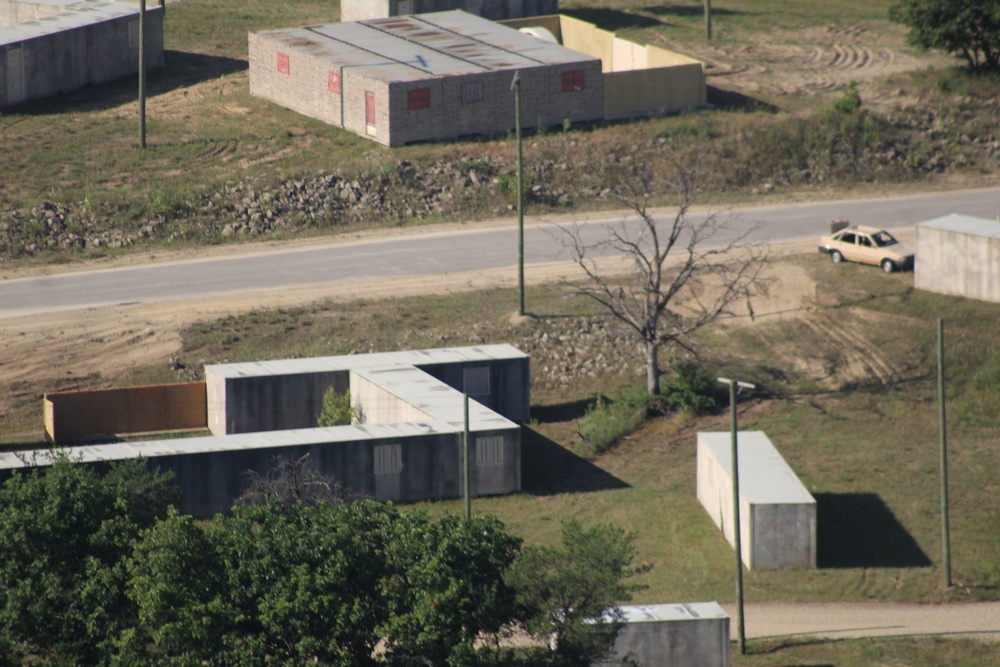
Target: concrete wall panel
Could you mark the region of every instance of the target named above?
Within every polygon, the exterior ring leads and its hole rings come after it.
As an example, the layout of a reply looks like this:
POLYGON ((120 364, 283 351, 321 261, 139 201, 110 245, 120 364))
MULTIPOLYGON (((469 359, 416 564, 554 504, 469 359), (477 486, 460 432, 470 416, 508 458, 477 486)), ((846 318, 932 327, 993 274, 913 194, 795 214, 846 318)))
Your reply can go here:
POLYGON ((54 442, 60 443, 120 434, 175 430, 191 430, 207 428, 205 382, 192 383, 84 391, 49 393, 43 397, 46 436, 54 442))
POLYGON ((716 602, 704 602, 672 605, 665 604, 621 607, 626 620, 616 639, 612 652, 605 661, 595 663, 601 667, 628 664, 638 667, 730 667, 730 620, 716 602))
POLYGON ((914 279, 915 286, 919 289, 1000 303, 1000 271, 995 270, 1000 263, 1000 224, 995 221, 955 215, 917 225, 915 256, 914 279))

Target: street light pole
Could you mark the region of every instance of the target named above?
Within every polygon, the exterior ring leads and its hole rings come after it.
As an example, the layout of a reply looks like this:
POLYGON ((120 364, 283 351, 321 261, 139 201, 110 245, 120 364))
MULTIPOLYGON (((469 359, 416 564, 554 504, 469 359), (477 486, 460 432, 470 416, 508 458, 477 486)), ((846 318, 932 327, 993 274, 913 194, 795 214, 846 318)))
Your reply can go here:
POLYGON ((742 563, 742 552, 740 522, 739 475, 737 433, 737 398, 738 388, 754 389, 756 385, 719 377, 718 382, 729 385, 731 412, 731 457, 733 512, 733 530, 735 557, 735 583, 737 603, 737 621, 739 648, 741 655, 746 655, 746 642, 744 616, 744 605, 742 563))

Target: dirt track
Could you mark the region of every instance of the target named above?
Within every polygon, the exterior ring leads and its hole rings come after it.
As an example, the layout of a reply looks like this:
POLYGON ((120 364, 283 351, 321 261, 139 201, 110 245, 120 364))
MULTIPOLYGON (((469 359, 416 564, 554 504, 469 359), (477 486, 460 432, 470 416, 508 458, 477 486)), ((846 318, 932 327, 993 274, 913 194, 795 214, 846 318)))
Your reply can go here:
MULTIPOLYGON (((752 639, 809 636, 832 638, 915 636, 940 636, 956 638, 967 638, 1000 643, 1000 602, 939 605, 924 605, 872 602, 868 603, 780 604, 776 603, 750 604, 745 606, 745 625, 747 638, 752 639)), ((734 603, 721 605, 731 617, 732 637, 737 638, 734 603)))

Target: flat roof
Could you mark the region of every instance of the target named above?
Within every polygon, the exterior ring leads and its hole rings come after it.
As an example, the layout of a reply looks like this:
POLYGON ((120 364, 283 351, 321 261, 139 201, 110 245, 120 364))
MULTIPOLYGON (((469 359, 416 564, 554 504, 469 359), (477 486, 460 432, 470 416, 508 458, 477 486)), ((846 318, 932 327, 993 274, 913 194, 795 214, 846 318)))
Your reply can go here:
MULTIPOLYGON (((48 5, 65 7, 65 12, 37 19, 0 27, 0 45, 20 42, 125 17, 138 16, 139 12, 138 5, 134 4, 99 0, 77 0, 70 2, 56 1, 46 2, 32 2, 23 4, 38 5, 48 5)), ((148 13, 161 12, 160 8, 154 4, 146 8, 148 13)))
POLYGON ((527 358, 526 354, 510 344, 498 344, 463 347, 443 348, 307 358, 206 365, 205 372, 224 378, 233 378, 296 374, 307 372, 325 372, 346 371, 369 367, 410 365, 419 367, 431 365, 481 361, 527 358))
MULTIPOLYGON (((430 420, 418 423, 404 422, 388 424, 369 424, 274 431, 174 439, 142 441, 61 448, 56 451, 64 453, 74 462, 90 463, 131 459, 140 457, 153 459, 163 456, 192 455, 297 446, 351 444, 363 441, 416 437, 455 432, 454 427, 439 421, 430 420)), ((0 453, 0 469, 21 469, 32 468, 33 454, 37 456, 38 465, 48 465, 51 461, 44 458, 53 450, 37 450, 17 453, 0 453)))
POLYGON ((363 72, 368 77, 389 82, 414 80, 489 72, 523 69, 556 64, 600 61, 598 59, 559 45, 547 43, 517 30, 459 10, 348 22, 274 31, 263 31, 255 34, 285 45, 289 50, 300 52, 363 72))
POLYGON ((955 214, 918 223, 917 228, 926 228, 992 238, 1000 238, 1000 221, 955 214))
MULTIPOLYGON (((739 431, 737 440, 738 450, 740 495, 751 504, 815 504, 815 500, 767 437, 763 431, 739 431)), ((732 474, 731 457, 731 432, 701 432, 697 434, 698 443, 707 446, 731 479, 732 474)))
POLYGON ((620 607, 624 615, 626 623, 661 622, 671 622, 693 620, 716 619, 724 619, 729 617, 716 601, 702 602, 671 604, 632 605, 620 607))

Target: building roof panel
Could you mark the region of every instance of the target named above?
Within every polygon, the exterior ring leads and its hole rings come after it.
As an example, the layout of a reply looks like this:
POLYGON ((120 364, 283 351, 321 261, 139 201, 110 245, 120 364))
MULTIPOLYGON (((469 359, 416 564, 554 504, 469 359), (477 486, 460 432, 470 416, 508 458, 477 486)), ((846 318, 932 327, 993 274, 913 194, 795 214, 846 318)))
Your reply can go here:
POLYGON ((957 214, 953 214, 917 224, 918 228, 926 228, 971 235, 995 238, 1000 238, 1000 221, 974 217, 957 214))
MULTIPOLYGON (((765 434, 761 431, 739 431, 737 441, 739 465, 740 496, 752 504, 815 504, 814 499, 765 434)), ((732 473, 731 458, 731 432, 698 432, 698 442, 707 446, 721 466, 731 478, 732 473)))

